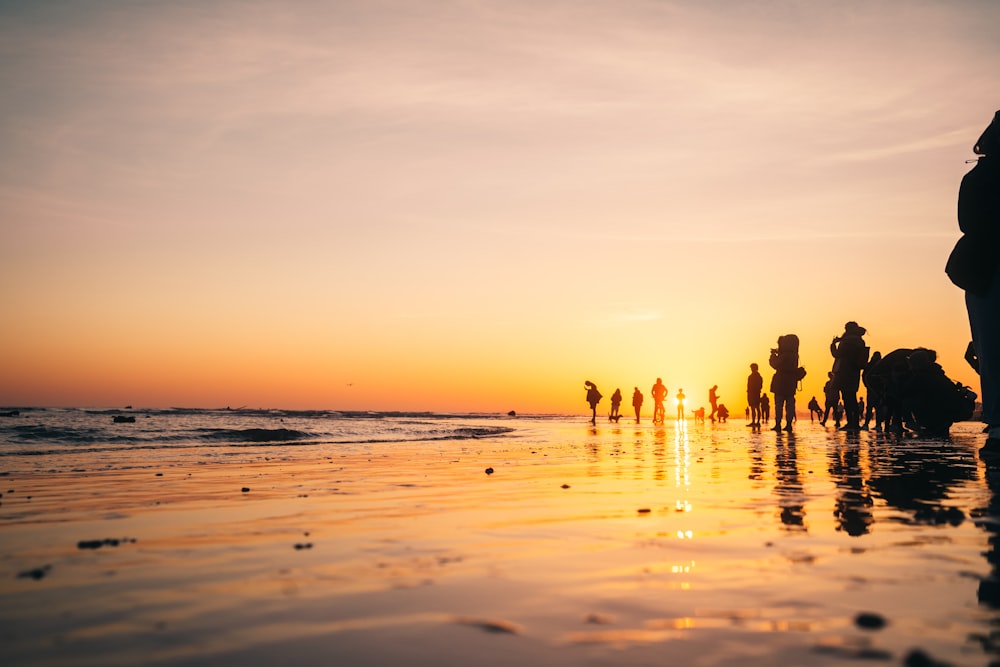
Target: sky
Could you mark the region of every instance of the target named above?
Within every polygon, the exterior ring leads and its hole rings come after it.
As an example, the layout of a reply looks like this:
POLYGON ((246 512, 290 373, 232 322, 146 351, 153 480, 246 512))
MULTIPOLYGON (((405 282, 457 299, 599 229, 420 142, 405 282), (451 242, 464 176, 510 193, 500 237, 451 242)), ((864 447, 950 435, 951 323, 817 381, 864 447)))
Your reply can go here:
POLYGON ((510 0, 0 1, 0 406, 248 407, 307 409, 586 413, 584 380, 594 381, 606 396, 638 386, 646 395, 658 375, 674 395, 682 387, 693 409, 716 383, 722 401, 741 414, 749 362, 763 366, 779 334, 797 333, 806 370, 799 407, 821 390, 832 361, 828 344, 849 319, 861 323, 872 351, 921 346, 935 349, 947 375, 979 389, 962 356, 970 336, 963 294, 942 272, 957 237, 956 195, 977 138, 1000 106, 1000 4, 992 0, 706 0, 510 0))

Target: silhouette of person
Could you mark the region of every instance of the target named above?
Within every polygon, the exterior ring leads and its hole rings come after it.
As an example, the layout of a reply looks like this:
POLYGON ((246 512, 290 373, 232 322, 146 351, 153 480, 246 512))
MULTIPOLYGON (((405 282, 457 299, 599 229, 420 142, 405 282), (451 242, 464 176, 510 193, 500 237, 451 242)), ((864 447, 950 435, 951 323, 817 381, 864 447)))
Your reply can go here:
POLYGON ((654 411, 653 420, 654 424, 662 424, 665 418, 665 410, 664 401, 667 395, 667 388, 662 384, 662 379, 658 377, 651 390, 651 394, 654 400, 654 411))
POLYGON ((729 411, 725 404, 719 404, 717 412, 718 422, 723 423, 727 421, 729 415, 729 411))
POLYGON ((709 402, 711 406, 711 411, 709 415, 709 419, 713 422, 715 421, 715 417, 717 413, 717 403, 718 399, 717 390, 718 389, 717 385, 713 385, 713 386, 709 391, 709 402))
POLYGON ((976 164, 962 179, 958 196, 958 224, 963 234, 952 251, 945 269, 951 281, 964 290, 974 349, 980 378, 983 421, 987 423, 988 437, 980 453, 991 457, 1000 455, 1000 269, 1000 152, 1000 111, 996 111, 992 121, 974 145, 974 153, 980 156, 976 164))
POLYGON ((637 387, 634 387, 632 402, 635 414, 635 423, 640 424, 640 418, 641 408, 644 401, 643 395, 637 387))
POLYGON ((832 380, 843 401, 846 416, 843 428, 850 431, 860 431, 860 418, 857 400, 857 392, 860 384, 861 374, 868 361, 869 350, 862 338, 867 331, 852 320, 845 324, 845 330, 842 336, 834 337, 830 346, 830 351, 834 359, 832 380))
POLYGON ((761 393, 760 412, 760 423, 768 423, 770 416, 770 397, 765 393, 761 393))
POLYGON ((602 397, 596 385, 588 380, 584 384, 587 389, 586 399, 592 411, 592 425, 596 425, 596 408, 602 397))
POLYGON ((775 371, 771 381, 770 389, 774 396, 776 425, 771 429, 779 433, 782 429, 781 422, 784 413, 786 424, 783 430, 792 431, 792 424, 795 419, 795 394, 798 382, 804 374, 804 370, 798 366, 798 337, 792 333, 778 337, 776 348, 771 349, 769 360, 769 364, 775 371))
POLYGON ((747 400, 749 405, 751 422, 748 426, 755 427, 759 427, 761 418, 761 394, 763 387, 763 378, 759 372, 759 368, 757 363, 750 363, 751 372, 747 380, 747 400))
MULTIPOLYGON (((831 370, 828 374, 828 379, 824 386, 824 403, 825 409, 820 424, 824 426, 831 415, 835 413, 837 404, 839 400, 839 392, 833 380, 833 373, 831 370)), ((839 428, 839 420, 836 424, 839 428)))
POLYGON ((820 420, 822 416, 823 412, 815 396, 813 396, 810 400, 808 404, 808 408, 810 412, 810 422, 812 423, 814 420, 814 414, 816 419, 816 420, 820 420))
POLYGON ((620 417, 619 411, 622 400, 622 395, 619 387, 616 389, 611 398, 611 411, 609 417, 609 421, 613 421, 617 422, 620 417))
POLYGON ((676 397, 677 403, 677 420, 684 420, 685 418, 684 407, 685 395, 682 388, 678 390, 676 397))

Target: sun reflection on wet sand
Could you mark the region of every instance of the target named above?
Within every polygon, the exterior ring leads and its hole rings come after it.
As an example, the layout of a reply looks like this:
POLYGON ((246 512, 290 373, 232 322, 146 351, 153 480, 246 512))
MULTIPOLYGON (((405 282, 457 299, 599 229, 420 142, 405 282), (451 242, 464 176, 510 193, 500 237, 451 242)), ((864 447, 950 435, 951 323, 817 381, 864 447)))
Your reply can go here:
POLYGON ((62 461, 62 470, 11 472, 1 512, 0 633, 13 664, 224 664, 266 664, 283 650, 303 664, 364 663, 405 659, 410 664, 608 663, 644 664, 665 645, 679 664, 807 664, 871 657, 900 659, 916 647, 955 665, 984 663, 983 648, 967 637, 988 634, 995 614, 977 604, 977 587, 991 566, 982 555, 993 535, 968 518, 981 515, 992 497, 976 454, 977 425, 956 424, 951 441, 894 441, 874 432, 851 436, 802 423, 794 434, 750 433, 739 420, 717 425, 669 421, 661 427, 587 425, 567 420, 526 424, 512 437, 360 447, 260 448, 231 461, 203 466, 168 453, 124 455, 112 468, 88 469, 86 459, 62 461), (869 611, 888 621, 879 631, 858 627, 853 618, 869 611), (136 542, 81 550, 78 541, 131 537, 136 542), (17 575, 43 565, 52 569, 38 581, 17 575))

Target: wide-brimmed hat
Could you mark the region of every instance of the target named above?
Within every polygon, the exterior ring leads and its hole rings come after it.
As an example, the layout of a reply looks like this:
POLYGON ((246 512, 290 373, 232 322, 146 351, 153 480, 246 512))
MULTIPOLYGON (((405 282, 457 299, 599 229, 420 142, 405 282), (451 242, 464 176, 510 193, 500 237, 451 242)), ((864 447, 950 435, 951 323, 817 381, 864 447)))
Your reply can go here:
POLYGON ((845 333, 851 334, 862 335, 866 334, 866 329, 857 324, 855 321, 850 321, 845 324, 845 333))

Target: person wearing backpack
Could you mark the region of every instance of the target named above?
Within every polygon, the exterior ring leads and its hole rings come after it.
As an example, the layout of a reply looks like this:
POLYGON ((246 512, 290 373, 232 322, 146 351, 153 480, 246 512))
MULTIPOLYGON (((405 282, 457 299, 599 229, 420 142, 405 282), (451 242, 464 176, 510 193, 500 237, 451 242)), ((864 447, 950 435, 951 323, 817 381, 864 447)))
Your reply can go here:
POLYGON ((843 401, 845 412, 845 423, 842 429, 849 431, 860 431, 860 416, 858 408, 857 393, 860 383, 862 371, 868 363, 869 350, 862 337, 867 330, 853 321, 845 323, 845 330, 842 336, 834 337, 830 346, 830 352, 834 358, 832 383, 834 387, 839 393, 843 401))
POLYGON ((996 111, 992 121, 976 142, 973 151, 979 157, 976 164, 961 180, 958 197, 958 223, 963 234, 949 256, 945 271, 953 283, 965 291, 965 299, 980 379, 982 402, 982 418, 987 424, 988 438, 980 453, 991 458, 1000 457, 1000 249, 1000 138, 1000 111, 996 111))
POLYGON ((799 340, 796 334, 789 334, 778 337, 777 348, 772 348, 770 352, 769 364, 775 371, 771 381, 770 389, 774 396, 774 403, 776 423, 772 430, 778 432, 782 430, 781 424, 783 413, 785 418, 786 424, 783 430, 792 432, 792 424, 795 419, 795 394, 798 382, 805 374, 805 370, 799 366, 798 350, 799 346, 799 340))

